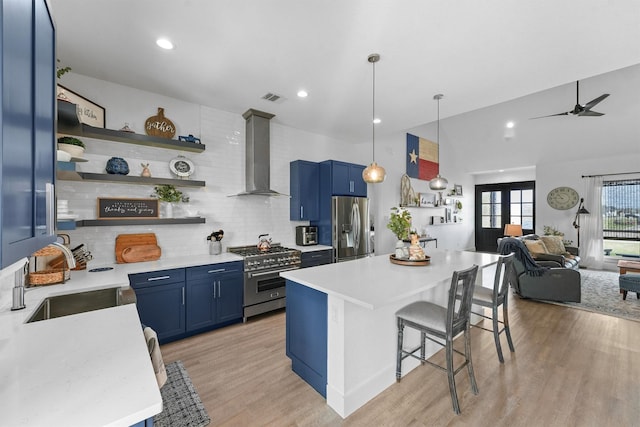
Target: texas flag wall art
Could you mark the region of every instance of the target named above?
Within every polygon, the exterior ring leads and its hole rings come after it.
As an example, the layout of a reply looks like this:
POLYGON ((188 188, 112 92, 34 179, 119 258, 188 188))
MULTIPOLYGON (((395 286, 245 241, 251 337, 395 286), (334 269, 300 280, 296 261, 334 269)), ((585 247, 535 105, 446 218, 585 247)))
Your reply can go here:
POLYGON ((407 149, 406 166, 406 173, 409 177, 424 180, 430 180, 436 177, 439 172, 438 153, 439 148, 438 144, 429 140, 407 133, 406 142, 407 149))

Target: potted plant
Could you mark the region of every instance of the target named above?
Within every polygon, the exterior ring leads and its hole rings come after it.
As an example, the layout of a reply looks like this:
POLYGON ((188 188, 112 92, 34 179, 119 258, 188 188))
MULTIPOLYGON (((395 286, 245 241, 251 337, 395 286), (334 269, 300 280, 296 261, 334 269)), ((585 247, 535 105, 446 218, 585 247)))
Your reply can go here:
POLYGON ((83 142, 76 138, 68 136, 58 138, 58 150, 64 151, 68 153, 72 157, 79 158, 83 155, 85 150, 85 146, 83 142))
POLYGON ((404 257, 404 250, 405 246, 403 240, 408 239, 411 225, 411 215, 409 211, 405 209, 401 209, 397 207, 392 207, 389 221, 387 224, 387 228, 392 231, 398 240, 396 244, 396 257, 400 258, 404 257))
POLYGON ((168 218, 173 218, 173 204, 180 202, 189 202, 189 197, 185 195, 173 185, 162 184, 154 187, 154 193, 150 196, 157 198, 161 203, 162 201, 161 208, 162 216, 168 218))

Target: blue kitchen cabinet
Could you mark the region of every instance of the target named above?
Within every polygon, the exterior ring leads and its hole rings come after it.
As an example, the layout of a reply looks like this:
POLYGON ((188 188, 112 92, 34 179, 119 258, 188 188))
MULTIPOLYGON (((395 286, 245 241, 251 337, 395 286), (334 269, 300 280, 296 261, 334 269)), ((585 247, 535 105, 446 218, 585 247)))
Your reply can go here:
POLYGON ((333 263, 333 249, 325 249, 323 250, 304 252, 301 255, 301 268, 312 267, 327 264, 333 263))
POLYGON ((302 160, 290 161, 290 220, 295 221, 309 221, 318 219, 319 175, 319 163, 302 160))
POLYGON ((186 332, 186 323, 185 319, 186 307, 185 268, 174 269, 129 275, 130 285, 135 291, 137 300, 136 304, 142 324, 150 327, 156 331, 159 342, 163 343, 183 337, 186 332))
POLYGON ((1 268, 5 267, 43 247, 55 240, 53 213, 54 206, 55 132, 55 29, 45 0, 4 0, 1 5, 0 18, 3 26, 0 34, 1 56, 0 71, 1 87, 0 91, 1 101, 0 120, 2 153, 0 162, 2 189, 0 205, 2 221, 1 226, 1 268))
POLYGON ((321 197, 332 196, 344 196, 367 197, 367 185, 362 177, 362 173, 366 166, 349 163, 333 160, 328 160, 320 163, 320 191, 321 197))
POLYGON ((186 324, 187 332, 191 332, 222 325, 242 319, 243 299, 243 262, 233 262, 186 268, 187 300, 187 313, 186 324))
POLYGON ((286 280, 287 305, 286 326, 286 354, 292 361, 292 370, 309 384, 324 397, 326 397, 327 373, 327 294, 318 291, 292 281, 286 280))

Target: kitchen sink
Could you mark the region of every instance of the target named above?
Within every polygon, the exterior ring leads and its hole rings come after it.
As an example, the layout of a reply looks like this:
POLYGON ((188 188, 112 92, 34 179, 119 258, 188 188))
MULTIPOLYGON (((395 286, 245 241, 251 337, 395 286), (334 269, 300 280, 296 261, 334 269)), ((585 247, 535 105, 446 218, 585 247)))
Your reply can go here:
POLYGON ((45 298, 33 315, 26 321, 28 323, 97 310, 103 309, 136 302, 136 297, 132 288, 126 287, 115 287, 109 288, 54 296, 45 298))

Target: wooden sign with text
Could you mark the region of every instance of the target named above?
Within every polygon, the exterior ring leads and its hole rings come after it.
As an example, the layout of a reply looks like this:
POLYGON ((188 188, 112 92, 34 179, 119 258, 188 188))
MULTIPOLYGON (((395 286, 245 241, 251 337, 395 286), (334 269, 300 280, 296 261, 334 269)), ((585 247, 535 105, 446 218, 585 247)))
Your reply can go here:
POLYGON ((159 218, 159 211, 158 209, 159 203, 158 199, 152 198, 98 198, 98 204, 97 208, 98 214, 98 219, 115 219, 150 218, 159 218))

